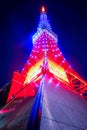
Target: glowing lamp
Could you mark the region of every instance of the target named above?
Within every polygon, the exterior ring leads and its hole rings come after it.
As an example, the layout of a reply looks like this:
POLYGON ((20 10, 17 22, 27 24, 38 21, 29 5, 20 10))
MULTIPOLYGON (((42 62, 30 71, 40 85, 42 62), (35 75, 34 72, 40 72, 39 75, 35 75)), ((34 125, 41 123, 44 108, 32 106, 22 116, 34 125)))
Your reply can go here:
POLYGON ((46 7, 42 6, 42 12, 45 12, 45 8, 46 7))

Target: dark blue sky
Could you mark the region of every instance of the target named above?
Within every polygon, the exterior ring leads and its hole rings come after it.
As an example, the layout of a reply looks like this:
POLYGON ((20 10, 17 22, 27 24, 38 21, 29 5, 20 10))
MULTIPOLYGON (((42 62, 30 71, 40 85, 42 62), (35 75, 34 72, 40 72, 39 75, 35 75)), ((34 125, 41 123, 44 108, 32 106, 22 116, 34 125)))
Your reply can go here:
MULTIPOLYGON (((36 31, 37 26, 39 21, 39 17, 40 13, 39 14, 40 8, 41 3, 42 5, 42 0, 20 0, 22 1, 16 0, 1 0, 0 3, 0 87, 1 87, 6 83, 12 79, 13 72, 16 70, 21 70, 26 62, 32 49, 32 36, 36 31)), ((47 6, 47 10, 48 18, 52 27, 54 32, 58 35, 59 39, 59 43, 58 44, 63 54, 74 70, 82 77, 87 81, 87 58, 86 60, 87 52, 87 5, 86 0, 44 0, 45 5, 47 6)))

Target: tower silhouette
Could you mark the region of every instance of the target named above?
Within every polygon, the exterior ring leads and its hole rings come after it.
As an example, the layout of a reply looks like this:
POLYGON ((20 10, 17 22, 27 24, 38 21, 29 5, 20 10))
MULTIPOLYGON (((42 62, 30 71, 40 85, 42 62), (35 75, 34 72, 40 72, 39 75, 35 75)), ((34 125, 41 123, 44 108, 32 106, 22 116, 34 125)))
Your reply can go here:
MULTIPOLYGON (((83 108, 79 109, 81 104, 87 107, 87 104, 83 103, 85 99, 86 97, 87 99, 87 84, 71 67, 64 57, 58 46, 58 36, 53 32, 47 17, 46 10, 44 6, 41 8, 40 21, 38 25, 37 31, 33 37, 32 40, 33 44, 33 48, 31 53, 24 67, 21 71, 22 72, 15 71, 13 75, 12 82, 8 96, 7 101, 7 103, 1 112, 13 112, 13 116, 17 115, 15 114, 16 112, 18 117, 19 108, 21 109, 25 107, 25 109, 21 110, 20 114, 21 121, 23 118, 23 121, 20 126, 20 130, 25 128, 25 124, 27 124, 27 125, 26 129, 33 130, 41 129, 42 130, 49 130, 53 129, 55 130, 60 129, 58 130, 65 128, 65 125, 67 125, 66 129, 72 130, 70 129, 73 128, 73 130, 74 130, 86 128, 86 121, 84 124, 83 126, 80 126, 80 122, 83 122, 83 117, 85 122, 86 120, 86 117, 79 116, 79 113, 78 115, 80 119, 76 125, 73 121, 76 117, 70 112, 74 111, 75 114, 75 108, 72 108, 75 106, 77 110, 80 114, 84 111, 83 108), (29 105, 30 107, 30 112, 32 108, 32 110, 31 115, 29 118, 28 124, 25 120, 24 122, 23 116, 27 115, 29 105), (65 110, 69 115, 68 116, 72 117, 71 122, 65 117, 65 110), (62 112, 59 108, 61 107, 63 111, 63 106, 61 105, 64 105, 64 111, 62 112), (56 121, 57 123, 58 121, 59 125, 58 127, 58 123, 56 127, 56 121), (34 105, 33 105, 33 103, 32 103, 35 99, 35 101, 34 105), (33 100, 30 100, 31 97, 33 97, 33 100), (32 114, 32 113, 36 112, 36 114, 32 114), (44 124, 48 125, 46 126, 42 125, 44 124), (42 102, 43 104, 43 110, 42 107, 42 102), (23 106, 23 102, 24 104, 26 106, 23 106), (24 113, 26 115, 21 115, 24 113), (31 106, 35 106, 33 108, 31 106), (40 125, 40 121, 41 119, 41 123, 40 125), (17 106, 15 105, 20 104, 17 106), (60 118, 60 120, 57 119, 60 118), (30 98, 25 98, 28 97, 30 98), (41 116, 42 113, 42 118, 41 116)), ((8 118, 5 119, 10 119, 13 117, 9 114, 8 118)), ((14 120, 18 119, 15 116, 14 120)))
POLYGON ((41 12, 40 17, 40 21, 36 32, 32 39, 33 44, 33 48, 28 60, 23 69, 21 72, 14 72, 12 83, 8 98, 8 102, 13 96, 21 97, 19 96, 28 96, 35 95, 35 91, 34 89, 39 83, 41 75, 43 75, 44 71, 47 71, 44 73, 46 73, 56 78, 60 81, 65 84, 75 92, 79 93, 82 96, 87 97, 87 83, 73 70, 64 57, 62 53, 57 45, 58 41, 58 39, 57 35, 53 32, 51 27, 47 18, 46 10, 43 6, 41 12), (32 82, 34 84, 32 85, 32 82), (22 88, 22 92, 21 90, 22 88))

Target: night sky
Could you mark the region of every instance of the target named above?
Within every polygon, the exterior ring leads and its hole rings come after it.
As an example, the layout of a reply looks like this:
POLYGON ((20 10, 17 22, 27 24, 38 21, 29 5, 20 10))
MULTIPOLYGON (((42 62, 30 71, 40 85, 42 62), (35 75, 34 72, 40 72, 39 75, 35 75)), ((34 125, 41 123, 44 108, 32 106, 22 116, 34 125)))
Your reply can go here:
POLYGON ((0 87, 1 87, 12 79, 13 72, 16 70, 21 70, 26 62, 32 49, 32 37, 33 35, 36 31, 39 20, 40 12, 40 7, 43 3, 46 5, 48 18, 50 22, 52 28, 54 32, 58 35, 59 41, 58 45, 64 56, 69 63, 76 72, 83 78, 87 81, 87 5, 86 0, 44 0, 44 2, 41 0, 7 0, 1 0, 0 3, 0 87))

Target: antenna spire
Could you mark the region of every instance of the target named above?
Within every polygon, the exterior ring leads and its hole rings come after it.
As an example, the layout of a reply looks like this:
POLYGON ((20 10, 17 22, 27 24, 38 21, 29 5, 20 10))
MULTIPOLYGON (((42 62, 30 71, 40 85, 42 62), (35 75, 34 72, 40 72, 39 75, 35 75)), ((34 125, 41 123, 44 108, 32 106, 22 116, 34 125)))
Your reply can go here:
POLYGON ((47 7, 43 6, 41 8, 40 21, 38 27, 38 29, 42 29, 40 28, 51 30, 51 27, 48 20, 46 12, 46 8, 47 7))

